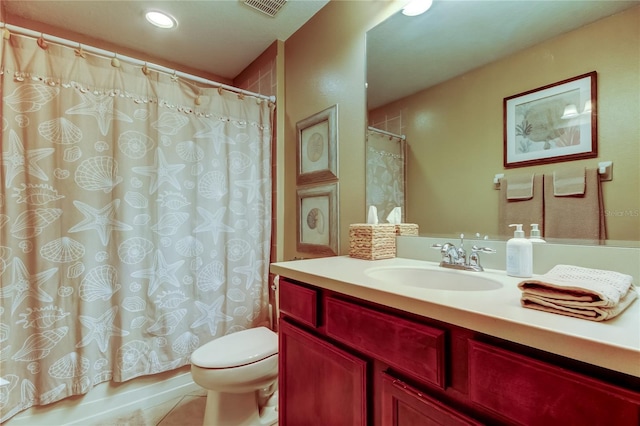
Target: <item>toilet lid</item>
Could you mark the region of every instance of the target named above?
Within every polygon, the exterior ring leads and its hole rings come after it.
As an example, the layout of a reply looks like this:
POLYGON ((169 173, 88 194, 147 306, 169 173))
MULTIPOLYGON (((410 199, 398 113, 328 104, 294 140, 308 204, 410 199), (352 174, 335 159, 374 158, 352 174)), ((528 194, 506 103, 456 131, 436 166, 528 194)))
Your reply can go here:
POLYGON ((278 347, 278 343, 277 334, 265 327, 258 327, 244 330, 220 337, 200 347, 194 351, 191 357, 191 361, 194 365, 205 368, 224 368, 235 367, 259 361, 277 353, 278 347))

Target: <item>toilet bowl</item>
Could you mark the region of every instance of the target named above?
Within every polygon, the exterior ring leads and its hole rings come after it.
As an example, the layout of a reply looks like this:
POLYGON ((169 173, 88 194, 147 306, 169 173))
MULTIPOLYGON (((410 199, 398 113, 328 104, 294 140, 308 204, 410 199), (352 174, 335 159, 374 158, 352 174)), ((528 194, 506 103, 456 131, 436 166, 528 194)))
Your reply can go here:
POLYGON ((196 349, 191 356, 191 372, 194 382, 207 390, 207 399, 203 426, 270 426, 277 423, 277 392, 276 387, 278 359, 278 343, 277 334, 265 327, 258 327, 233 333, 214 340, 196 349))

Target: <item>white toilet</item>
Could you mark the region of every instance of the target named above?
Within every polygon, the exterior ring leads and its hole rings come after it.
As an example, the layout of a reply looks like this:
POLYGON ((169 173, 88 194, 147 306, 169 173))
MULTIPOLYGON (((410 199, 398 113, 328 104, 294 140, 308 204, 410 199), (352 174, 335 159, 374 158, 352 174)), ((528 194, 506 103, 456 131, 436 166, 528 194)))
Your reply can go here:
POLYGON ((203 426, 270 426, 277 423, 277 389, 278 343, 277 334, 265 327, 258 327, 233 333, 216 339, 196 349, 191 356, 191 372, 194 382, 208 390, 203 426))

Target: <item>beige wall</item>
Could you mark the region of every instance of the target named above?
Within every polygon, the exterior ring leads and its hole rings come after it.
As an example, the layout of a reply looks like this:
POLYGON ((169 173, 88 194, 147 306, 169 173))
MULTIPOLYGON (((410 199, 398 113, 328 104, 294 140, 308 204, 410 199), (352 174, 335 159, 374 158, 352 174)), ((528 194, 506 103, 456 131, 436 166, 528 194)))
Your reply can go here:
POLYGON ((365 32, 399 8, 393 1, 350 1, 332 0, 306 24, 285 42, 285 125, 284 134, 285 154, 284 211, 279 214, 284 214, 284 261, 297 257, 313 257, 308 253, 297 253, 296 234, 296 123, 333 105, 338 104, 339 229, 341 254, 348 254, 348 234, 349 224, 365 221, 364 169, 364 140, 366 124, 365 59, 365 32))
POLYGON ((496 173, 550 172, 557 168, 575 165, 593 167, 600 161, 611 160, 614 164, 613 182, 603 182, 605 208, 611 213, 606 218, 609 239, 640 241, 640 6, 556 38, 372 112, 372 119, 376 126, 390 125, 389 130, 406 134, 409 146, 408 165, 407 218, 420 224, 421 233, 453 234, 463 232, 496 235, 498 231, 498 191, 492 189, 492 179, 496 173), (595 70, 598 74, 598 158, 569 163, 557 163, 543 166, 504 170, 503 165, 503 98, 595 70))

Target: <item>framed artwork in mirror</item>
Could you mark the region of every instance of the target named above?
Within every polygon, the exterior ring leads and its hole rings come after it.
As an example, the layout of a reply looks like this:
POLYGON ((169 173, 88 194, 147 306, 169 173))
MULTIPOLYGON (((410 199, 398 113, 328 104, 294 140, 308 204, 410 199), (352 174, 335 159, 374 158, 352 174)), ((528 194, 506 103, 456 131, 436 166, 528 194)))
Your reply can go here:
POLYGON ((505 98, 503 103, 504 121, 504 168, 511 168, 597 157, 597 72, 592 72, 505 98))
POLYGON ((337 204, 338 182, 330 184, 297 189, 297 251, 323 255, 337 255, 339 250, 338 229, 338 209, 337 204))
POLYGON ((300 185, 332 181, 337 179, 337 105, 334 105, 301 121, 296 124, 297 132, 297 164, 296 183, 300 185))

